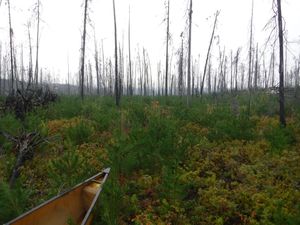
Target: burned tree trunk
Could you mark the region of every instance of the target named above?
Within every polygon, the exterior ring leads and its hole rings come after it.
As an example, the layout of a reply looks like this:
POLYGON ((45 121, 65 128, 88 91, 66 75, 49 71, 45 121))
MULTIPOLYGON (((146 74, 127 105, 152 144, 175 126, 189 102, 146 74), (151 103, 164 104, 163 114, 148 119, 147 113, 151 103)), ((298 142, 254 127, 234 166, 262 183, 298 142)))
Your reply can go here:
POLYGON ((39 40, 40 24, 40 0, 37 0, 37 29, 36 46, 36 57, 35 74, 35 84, 37 88, 38 85, 38 81, 39 65, 39 40))
POLYGON ((69 97, 71 93, 70 92, 70 74, 69 61, 69 55, 68 58, 68 66, 67 64, 68 70, 68 75, 67 73, 68 77, 68 82, 67 80, 68 86, 68 93, 69 97))
POLYGON ((208 88, 208 93, 211 94, 211 89, 212 91, 211 84, 211 70, 212 66, 210 57, 209 56, 209 60, 208 73, 208 78, 207 82, 208 88))
POLYGON ((258 44, 257 42, 256 50, 256 54, 255 65, 254 80, 254 89, 257 90, 258 86, 258 79, 259 71, 259 67, 258 63, 259 65, 258 58, 258 44))
POLYGON ((115 48, 115 94, 116 104, 119 108, 120 104, 120 96, 119 83, 118 66, 118 53, 117 36, 117 31, 116 18, 115 1, 116 0, 113 0, 113 6, 114 24, 114 30, 115 48))
POLYGON ((167 26, 166 47, 166 63, 165 80, 165 96, 168 96, 168 74, 169 70, 168 72, 169 62, 169 27, 170 23, 169 19, 170 7, 170 1, 168 0, 167 7, 167 26))
POLYGON ((218 11, 217 10, 215 17, 215 19, 212 33, 210 41, 208 50, 207 54, 206 59, 204 70, 203 77, 201 85, 200 95, 202 96, 203 92, 204 84, 205 77, 208 64, 208 62, 210 54, 211 48, 213 41, 215 30, 217 22, 217 18, 218 18, 220 12, 218 11))
POLYGON ((252 76, 252 50, 253 34, 253 15, 254 5, 254 1, 252 0, 252 7, 251 16, 250 33, 250 38, 249 55, 249 60, 248 77, 248 89, 250 90, 252 87, 251 82, 252 84, 252 79, 251 74, 252 76))
POLYGON ((0 97, 2 93, 2 45, 0 41, 0 97))
POLYGON ((191 53, 192 35, 192 12, 193 14, 192 7, 192 0, 190 0, 189 17, 189 32, 188 49, 188 73, 187 96, 187 105, 189 105, 189 98, 191 94, 191 53))
POLYGON ((9 25, 9 31, 10 47, 10 57, 11 79, 10 93, 13 94, 14 92, 14 63, 13 46, 13 32, 11 18, 11 13, 10 0, 7 0, 8 9, 9 25))
POLYGON ((86 25, 87 21, 88 5, 88 0, 85 0, 84 13, 83 30, 82 39, 81 56, 81 62, 80 79, 80 94, 82 101, 84 97, 84 85, 85 61, 85 56, 86 38, 86 25))
POLYGON ((129 95, 132 96, 133 96, 133 86, 132 81, 133 83, 132 78, 132 70, 131 53, 131 29, 130 12, 130 6, 129 9, 129 14, 128 31, 128 43, 129 59, 129 95))
POLYGON ((238 49, 236 54, 235 61, 235 92, 237 92, 238 88, 238 67, 239 59, 240 49, 238 49))
POLYGON ((96 35, 94 35, 95 37, 94 36, 95 48, 95 57, 94 55, 95 63, 96 76, 97 88, 97 95, 100 95, 100 74, 99 63, 99 59, 96 39, 96 35))
POLYGON ((279 55, 280 59, 279 68, 279 75, 280 81, 279 86, 279 90, 280 116, 280 123, 284 128, 286 125, 285 112, 284 89, 284 47, 283 32, 282 13, 281 4, 281 0, 277 0, 277 11, 278 21, 279 41, 279 55))
POLYGON ((24 133, 19 136, 15 137, 11 135, 4 132, 0 132, 0 134, 10 141, 14 144, 14 149, 16 156, 16 162, 13 169, 12 173, 10 177, 9 184, 10 188, 14 187, 15 182, 19 175, 19 170, 21 166, 26 162, 24 161, 31 160, 34 156, 34 152, 36 148, 37 147, 42 144, 49 141, 48 140, 47 138, 43 138, 40 134, 35 132, 31 133, 24 133))
POLYGON ((250 29, 250 38, 249 55, 249 60, 248 77, 248 89, 249 93, 248 110, 248 116, 250 116, 251 108, 251 98, 252 78, 252 51, 253 33, 253 18, 254 4, 254 0, 252 0, 251 20, 250 29))
POLYGON ((33 76, 33 68, 32 51, 31 37, 30 28, 30 22, 28 22, 27 26, 28 32, 29 52, 29 57, 28 74, 28 80, 27 89, 29 88, 32 82, 33 76))
POLYGON ((182 51, 184 51, 183 46, 183 38, 182 36, 182 41, 181 46, 179 58, 178 69, 178 87, 179 95, 182 96, 183 96, 183 56, 184 52, 182 51))

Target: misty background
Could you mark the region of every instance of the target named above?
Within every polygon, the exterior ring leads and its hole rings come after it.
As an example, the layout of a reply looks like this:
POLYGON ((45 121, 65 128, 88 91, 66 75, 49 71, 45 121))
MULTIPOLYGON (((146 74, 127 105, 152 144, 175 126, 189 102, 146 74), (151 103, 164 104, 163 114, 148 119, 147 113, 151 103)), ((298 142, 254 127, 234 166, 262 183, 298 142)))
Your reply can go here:
MULTIPOLYGON (((51 74, 51 78, 56 82, 65 83, 67 78, 68 66, 74 83, 78 77, 81 39, 83 20, 83 0, 52 0, 50 1, 41 1, 41 15, 40 50, 39 63, 45 74, 51 74)), ((224 47, 227 55, 241 47, 241 60, 246 60, 248 55, 251 9, 251 0, 221 0, 201 1, 194 1, 193 12, 192 45, 192 59, 200 62, 197 73, 203 73, 204 63, 214 20, 214 15, 217 10, 221 10, 215 36, 215 43, 212 50, 212 61, 219 59, 219 50, 223 51, 224 47)), ((164 67, 166 36, 166 3, 162 0, 116 0, 116 6, 118 33, 118 42, 128 55, 128 30, 129 8, 131 12, 131 38, 132 60, 136 59, 137 53, 142 54, 143 48, 147 50, 150 59, 152 76, 157 72, 157 62, 161 61, 162 71, 164 67)), ((87 33, 87 60, 94 64, 95 37, 96 38, 98 49, 103 49, 105 56, 113 58, 114 48, 113 12, 112 1, 105 0, 101 1, 92 0, 89 6, 89 21, 87 33)), ((25 64, 29 53, 27 24, 31 23, 32 48, 36 46, 36 17, 34 11, 36 0, 11 0, 12 24, 14 36, 14 42, 17 54, 23 44, 25 64)), ((272 24, 265 30, 265 26, 274 15, 272 8, 272 0, 255 0, 254 5, 254 46, 258 43, 262 60, 263 50, 267 61, 269 61, 272 48, 272 44, 278 35, 276 31, 265 49, 264 46, 271 32, 272 24)), ((171 36, 170 47, 171 72, 178 69, 174 67, 177 61, 176 53, 180 47, 182 33, 187 41, 188 0, 171 0, 170 5, 170 32, 171 36)), ((285 35, 288 45, 288 66, 292 66, 294 58, 299 57, 300 43, 300 22, 299 18, 300 0, 284 0, 283 5, 283 14, 285 21, 285 35)), ((8 13, 6 1, 2 0, 0 8, 0 41, 2 42, 4 54, 8 53, 9 46, 8 13)), ((33 58, 35 58, 35 50, 33 49, 33 58)))

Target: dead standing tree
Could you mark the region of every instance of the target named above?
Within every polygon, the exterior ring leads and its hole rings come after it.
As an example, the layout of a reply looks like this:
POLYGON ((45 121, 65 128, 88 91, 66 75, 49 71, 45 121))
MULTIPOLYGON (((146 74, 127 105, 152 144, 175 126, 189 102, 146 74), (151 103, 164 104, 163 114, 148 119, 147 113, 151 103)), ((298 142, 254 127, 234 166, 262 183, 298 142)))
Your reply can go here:
POLYGON ((202 97, 203 92, 205 76, 206 74, 208 63, 210 57, 210 53, 213 42, 216 26, 218 17, 220 13, 220 11, 217 11, 215 15, 215 19, 212 33, 210 41, 208 50, 207 54, 206 59, 204 70, 201 86, 200 94, 202 97))
POLYGON ((115 94, 116 104, 119 108, 120 104, 120 96, 121 98, 119 87, 120 87, 119 82, 118 64, 118 53, 117 36, 117 31, 116 18, 115 1, 116 0, 113 0, 113 6, 114 24, 114 30, 115 48, 115 94))
POLYGON ((170 10, 170 1, 168 0, 167 5, 167 19, 166 17, 167 25, 166 42, 166 63, 165 80, 165 96, 168 96, 168 73, 169 71, 168 72, 169 62, 169 41, 170 35, 169 31, 170 25, 170 19, 169 21, 170 15, 169 16, 170 10))
POLYGON ((130 7, 129 8, 129 14, 128 31, 128 43, 129 59, 129 95, 132 96, 133 96, 133 86, 132 81, 133 83, 132 78, 132 69, 131 52, 131 28, 130 7))
POLYGON ((10 0, 7 0, 9 23, 9 32, 10 50, 10 58, 11 80, 10 93, 13 94, 14 94, 14 62, 13 45, 13 33, 11 17, 11 11, 10 0))
POLYGON ((248 110, 248 116, 250 116, 251 110, 251 100, 252 94, 251 90, 252 86, 252 53, 253 33, 253 23, 254 5, 254 0, 252 0, 251 18, 250 31, 250 38, 249 55, 249 59, 248 76, 248 89, 249 93, 248 110))
POLYGON ((178 91, 180 96, 183 96, 183 67, 184 55, 183 38, 183 32, 181 35, 181 49, 179 50, 179 54, 178 71, 178 91))
POLYGON ((248 86, 249 92, 252 87, 252 75, 251 77, 252 73, 252 55, 253 47, 252 49, 253 41, 253 20, 254 4, 254 0, 252 0, 252 7, 251 16, 250 33, 250 38, 249 55, 249 59, 248 76, 248 86))
POLYGON ((94 57, 95 63, 96 76, 97 88, 97 95, 100 95, 100 78, 101 74, 100 70, 101 71, 99 60, 99 56, 97 44, 95 30, 94 31, 94 37, 95 53, 94 57))
POLYGON ((36 48, 36 57, 35 74, 35 85, 37 88, 38 84, 38 80, 39 66, 39 44, 40 28, 40 0, 37 0, 36 10, 37 18, 37 25, 36 48))
POLYGON ((27 89, 29 88, 32 82, 33 76, 33 66, 32 53, 32 49, 31 36, 30 29, 31 25, 30 21, 28 21, 27 26, 28 35, 29 53, 29 57, 28 74, 28 80, 27 89))
POLYGON ((286 125, 285 112, 284 89, 284 47, 283 32, 282 13, 281 4, 281 0, 277 0, 277 14, 278 22, 279 42, 279 55, 280 59, 279 68, 279 76, 280 80, 279 85, 279 103, 280 107, 279 111, 280 115, 279 114, 280 119, 280 123, 284 128, 286 125))
POLYGON ((189 98, 191 94, 191 53, 192 35, 192 12, 193 14, 192 5, 192 0, 190 0, 189 17, 189 32, 188 49, 188 73, 187 96, 187 105, 189 105, 189 98))
POLYGON ((82 101, 84 97, 84 85, 85 61, 85 57, 86 39, 86 27, 87 23, 88 5, 88 1, 90 0, 85 0, 84 11, 83 29, 82 39, 81 54, 81 61, 80 78, 80 94, 82 101))
MULTIPOLYGON (((0 97, 2 93, 2 44, 0 41, 0 97)), ((0 1, 0 7, 1 5, 1 0, 0 1)))

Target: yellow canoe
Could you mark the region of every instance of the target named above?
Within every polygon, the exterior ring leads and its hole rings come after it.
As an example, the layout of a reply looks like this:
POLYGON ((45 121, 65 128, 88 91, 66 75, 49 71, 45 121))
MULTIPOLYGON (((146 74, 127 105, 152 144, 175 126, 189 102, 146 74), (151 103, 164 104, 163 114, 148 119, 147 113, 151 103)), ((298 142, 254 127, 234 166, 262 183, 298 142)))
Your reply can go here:
POLYGON ((82 183, 76 186, 70 190, 62 194, 51 199, 37 207, 9 222, 5 225, 90 225, 93 218, 92 211, 97 201, 102 190, 102 187, 106 180, 109 174, 110 170, 109 168, 102 172, 88 179, 82 183))

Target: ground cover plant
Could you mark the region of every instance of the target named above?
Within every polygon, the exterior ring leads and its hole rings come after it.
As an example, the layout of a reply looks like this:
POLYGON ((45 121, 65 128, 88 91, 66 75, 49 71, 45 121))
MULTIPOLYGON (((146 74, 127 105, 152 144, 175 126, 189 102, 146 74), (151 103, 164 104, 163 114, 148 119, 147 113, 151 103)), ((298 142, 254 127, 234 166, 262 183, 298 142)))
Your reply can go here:
POLYGON ((280 127, 277 115, 277 105, 276 96, 260 93, 253 95, 253 104, 248 108, 247 95, 242 94, 235 98, 225 94, 193 99, 189 107, 185 103, 185 99, 178 97, 142 97, 124 98, 120 108, 114 107, 114 100, 109 97, 91 97, 82 101, 75 97, 61 97, 59 101, 28 115, 24 122, 17 119, 14 114, 2 113, 0 119, 0 129, 16 136, 24 132, 38 131, 45 137, 55 137, 51 142, 35 147, 34 156, 23 164, 19 171, 19 176, 13 188, 9 188, 8 183, 17 158, 12 143, 0 136, 0 222, 4 223, 40 203, 80 182, 107 167, 113 168, 100 199, 96 214, 95 224, 238 224, 300 224, 300 218, 300 147, 300 137, 299 104, 293 100, 287 101, 287 128, 280 127))

